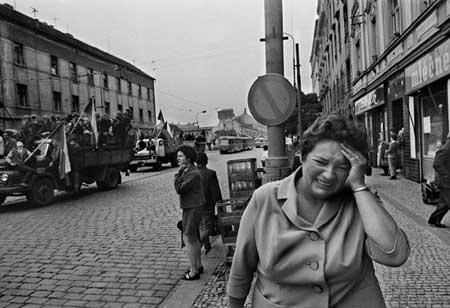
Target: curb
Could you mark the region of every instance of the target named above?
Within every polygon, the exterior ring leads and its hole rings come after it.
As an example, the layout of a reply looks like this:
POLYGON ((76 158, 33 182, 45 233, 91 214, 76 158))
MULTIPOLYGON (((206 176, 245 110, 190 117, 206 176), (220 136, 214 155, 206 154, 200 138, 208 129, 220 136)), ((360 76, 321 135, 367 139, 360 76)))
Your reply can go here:
POLYGON ((206 256, 202 255, 202 263, 205 269, 205 272, 198 281, 184 281, 180 279, 175 291, 166 298, 158 307, 161 308, 191 308, 193 305, 205 286, 211 278, 213 273, 217 267, 225 258, 225 247, 218 236, 213 242, 211 251, 206 256))

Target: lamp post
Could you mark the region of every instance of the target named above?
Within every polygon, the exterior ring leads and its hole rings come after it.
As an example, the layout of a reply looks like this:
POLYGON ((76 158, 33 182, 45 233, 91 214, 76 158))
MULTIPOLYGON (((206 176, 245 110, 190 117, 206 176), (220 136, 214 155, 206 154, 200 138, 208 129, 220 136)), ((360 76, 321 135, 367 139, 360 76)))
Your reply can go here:
MULTIPOLYGON (((293 36, 294 35, 288 34, 290 33, 283 32, 283 35, 286 35, 292 40, 293 44, 292 58, 293 60, 293 85, 295 89, 296 87, 296 78, 295 71, 296 67, 295 54, 295 44, 296 46, 295 40, 293 36)), ((287 37, 283 37, 283 39, 287 39, 287 37)))
POLYGON ((198 116, 203 113, 204 113, 208 112, 205 110, 203 110, 199 112, 196 114, 196 122, 198 129, 199 127, 198 116))

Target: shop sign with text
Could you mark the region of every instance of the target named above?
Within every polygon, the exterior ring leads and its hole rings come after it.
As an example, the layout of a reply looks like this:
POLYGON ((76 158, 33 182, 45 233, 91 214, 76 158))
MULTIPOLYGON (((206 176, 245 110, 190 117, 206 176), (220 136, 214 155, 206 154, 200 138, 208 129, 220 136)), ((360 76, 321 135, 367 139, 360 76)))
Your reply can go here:
POLYGON ((450 39, 449 39, 405 69, 405 87, 406 93, 410 93, 450 73, 450 39))
POLYGON ((384 88, 385 87, 381 86, 373 90, 358 100, 354 102, 355 110, 355 114, 357 115, 374 108, 379 106, 385 103, 384 96, 384 88))

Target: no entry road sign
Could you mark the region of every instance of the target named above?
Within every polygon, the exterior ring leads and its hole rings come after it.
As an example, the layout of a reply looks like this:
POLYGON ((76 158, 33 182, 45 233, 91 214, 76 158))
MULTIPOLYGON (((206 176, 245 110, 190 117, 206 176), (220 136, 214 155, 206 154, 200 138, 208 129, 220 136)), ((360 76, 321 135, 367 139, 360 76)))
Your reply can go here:
POLYGON ((286 121, 295 109, 296 101, 296 93, 294 88, 289 81, 280 74, 272 73, 259 77, 253 84, 250 89, 248 96, 248 104, 250 111, 257 121, 266 125, 278 125, 286 121))

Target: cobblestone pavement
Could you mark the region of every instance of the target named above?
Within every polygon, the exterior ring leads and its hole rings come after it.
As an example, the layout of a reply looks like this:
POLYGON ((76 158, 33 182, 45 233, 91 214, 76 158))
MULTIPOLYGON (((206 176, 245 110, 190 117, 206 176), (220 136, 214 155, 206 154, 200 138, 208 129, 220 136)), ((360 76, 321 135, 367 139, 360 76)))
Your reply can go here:
MULTIPOLYGON (((374 175, 368 178, 368 183, 377 190, 384 201, 386 207, 407 234, 411 245, 412 250, 410 258, 402 267, 392 268, 376 264, 376 272, 388 307, 416 308, 450 308, 450 229, 441 229, 433 228, 427 225, 427 220, 434 207, 422 203, 419 184, 405 179, 391 181, 386 177, 379 176, 380 171, 374 168, 374 175)), ((229 273, 229 266, 222 262, 217 268, 192 307, 226 307, 227 300, 226 293, 226 285, 229 273)), ((450 226, 450 218, 448 214, 443 222, 450 226)))
MULTIPOLYGON (((0 307, 158 307, 182 285, 180 277, 188 265, 184 252, 180 247, 180 236, 175 226, 181 215, 172 182, 175 169, 167 168, 157 172, 139 172, 123 178, 124 183, 115 191, 97 192, 94 186, 87 187, 78 195, 60 194, 56 202, 46 207, 34 208, 17 198, 9 198, 0 208, 0 307)), ((393 269, 377 266, 377 273, 386 299, 390 307, 450 307, 449 259, 450 247, 450 231, 428 227, 426 220, 434 207, 421 204, 419 184, 406 180, 390 181, 375 174, 368 181, 380 191, 388 209, 408 234, 413 248, 411 257, 403 267, 393 269)), ((226 307, 225 287, 229 268, 223 263, 214 270, 210 279, 191 287, 199 294, 193 307, 226 307)), ((220 155, 216 152, 210 153, 210 166, 217 170, 224 197, 228 199, 226 160, 238 158, 259 157, 260 149, 229 155, 220 155)), ((450 216, 443 222, 450 225, 450 216)))

